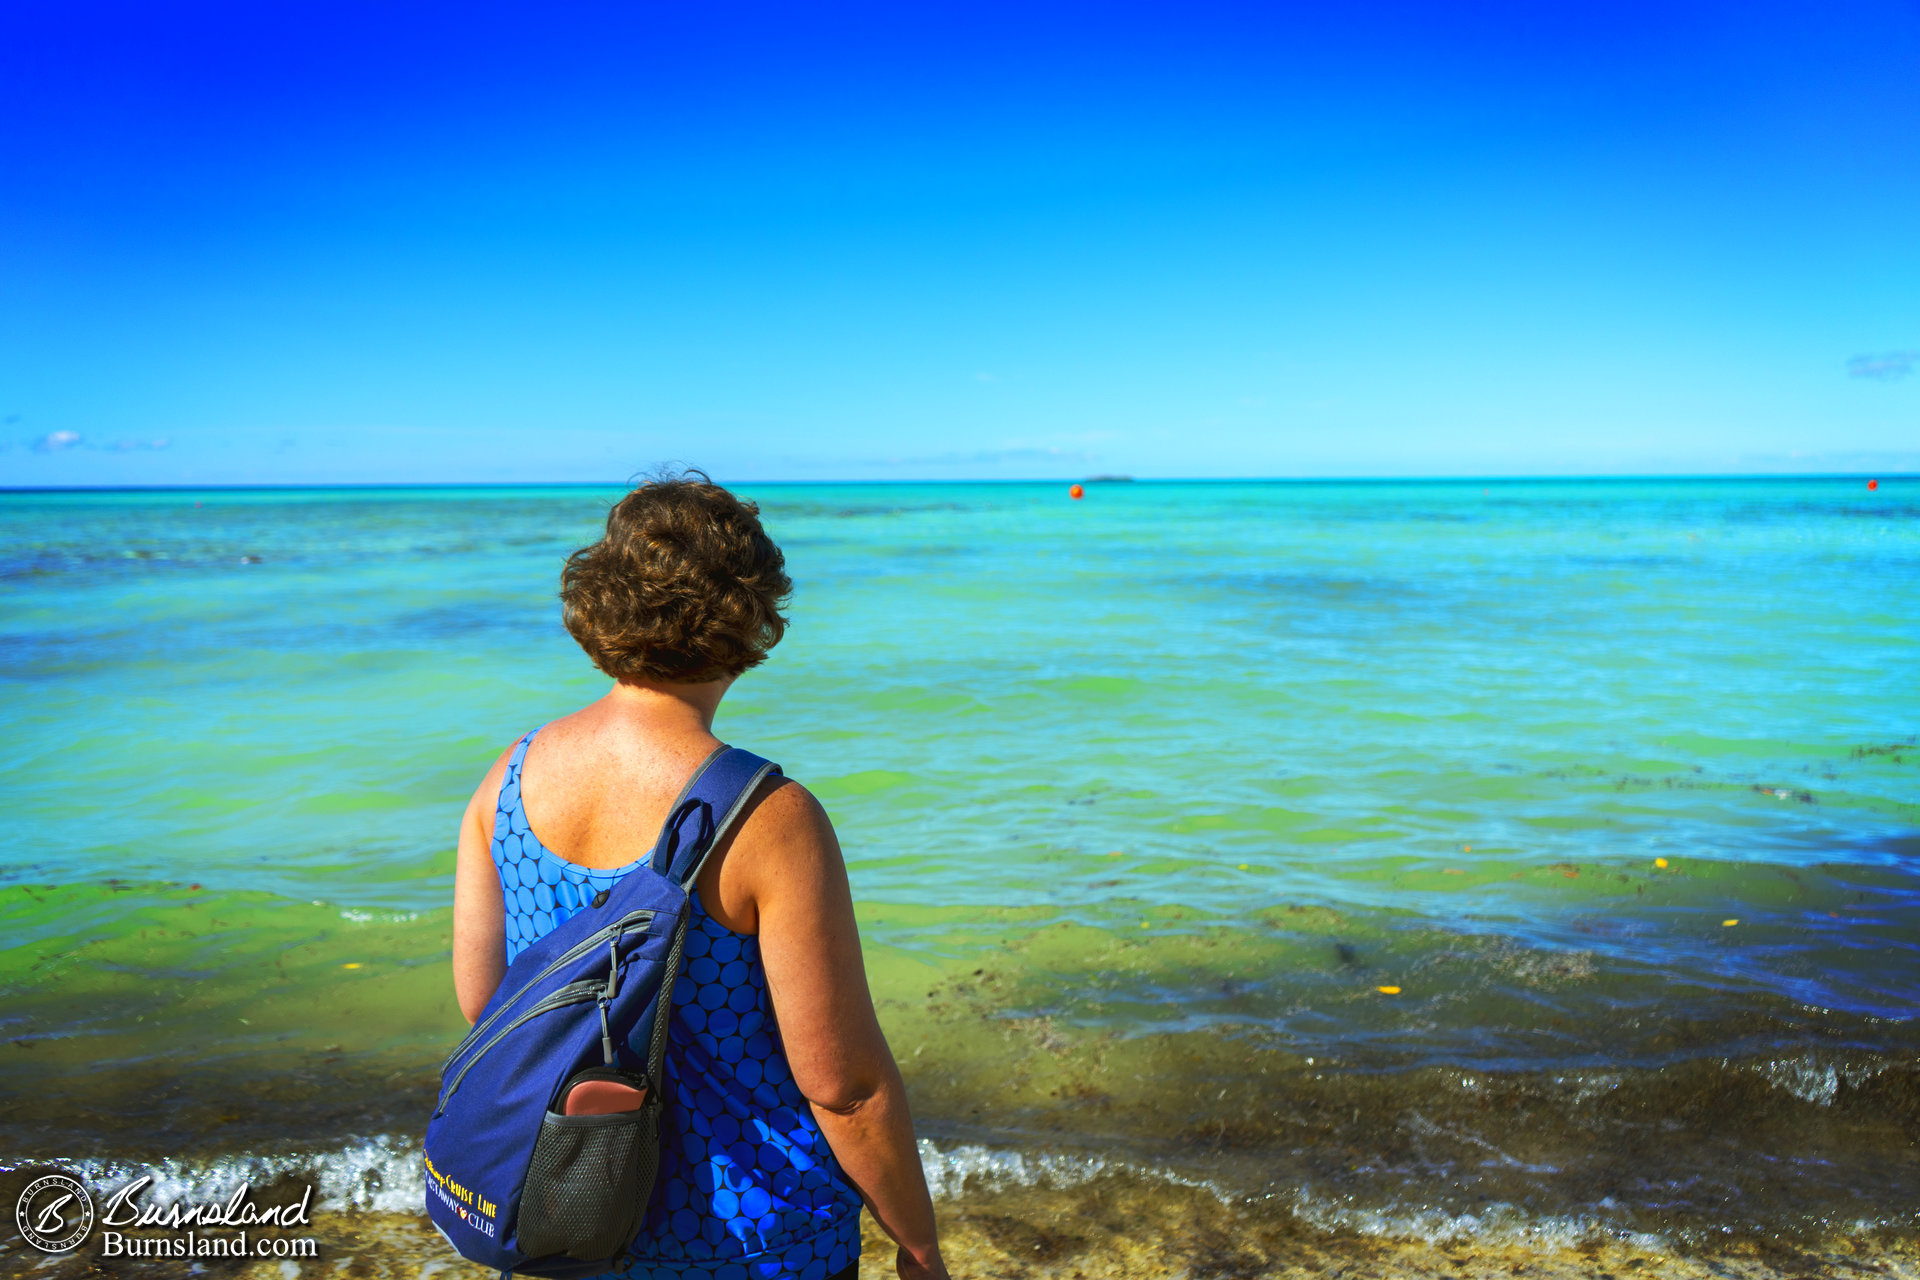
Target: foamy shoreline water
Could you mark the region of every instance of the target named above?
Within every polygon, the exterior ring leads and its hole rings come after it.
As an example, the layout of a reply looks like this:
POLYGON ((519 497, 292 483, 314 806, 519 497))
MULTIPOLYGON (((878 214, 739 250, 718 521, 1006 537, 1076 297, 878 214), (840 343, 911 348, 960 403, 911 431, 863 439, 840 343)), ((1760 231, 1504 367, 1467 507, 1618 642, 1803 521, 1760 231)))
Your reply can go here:
MULTIPOLYGON (((419 1172, 421 1149, 417 1139, 380 1135, 329 1151, 268 1154, 235 1153, 201 1160, 170 1158, 151 1163, 90 1159, 0 1163, 0 1174, 55 1166, 78 1175, 101 1200, 138 1180, 147 1180, 139 1192, 141 1203, 162 1206, 176 1202, 225 1202, 243 1184, 257 1189, 288 1182, 312 1185, 317 1212, 412 1215, 425 1221, 419 1172)), ((1399 1241, 1439 1244, 1457 1241, 1567 1249, 1589 1240, 1610 1239, 1650 1251, 1670 1247, 1657 1235, 1619 1231, 1596 1219, 1555 1216, 1534 1220, 1516 1206, 1497 1203, 1481 1214, 1446 1213, 1422 1206, 1359 1208, 1316 1196, 1309 1187, 1291 1193, 1269 1193, 1256 1199, 1289 1212, 1307 1227, 1399 1241)), ((1069 1191, 1104 1177, 1202 1192, 1227 1205, 1243 1198, 1212 1182, 1123 1159, 922 1141, 918 1145, 928 1185, 938 1203, 1025 1190, 1069 1191)))
MULTIPOLYGON (((1276 1212, 1275 1200, 1223 1195, 1217 1187, 1117 1161, 1043 1155, 968 1145, 921 1144, 954 1274, 1017 1277, 1305 1277, 1335 1273, 1364 1280, 1397 1280, 1446 1274, 1477 1280, 1525 1274, 1549 1280, 1631 1272, 1688 1280, 1781 1280, 1815 1273, 1849 1280, 1915 1274, 1920 1261, 1912 1231, 1852 1222, 1825 1238, 1792 1243, 1759 1239, 1672 1241, 1579 1218, 1533 1219, 1513 1205, 1492 1205, 1476 1215, 1439 1214, 1419 1206, 1354 1215, 1303 1190, 1276 1212)), ((132 1176, 156 1175, 145 1200, 224 1200, 241 1180, 289 1191, 300 1179, 313 1179, 323 1192, 311 1226, 300 1230, 319 1246, 311 1261, 222 1262, 219 1272, 268 1280, 293 1280, 308 1273, 415 1279, 483 1274, 451 1254, 418 1210, 417 1146, 379 1137, 323 1156, 233 1156, 202 1164, 168 1160, 150 1168, 82 1162, 76 1167, 103 1191, 132 1176)), ((62 1280, 90 1272, 95 1249, 44 1259, 25 1251, 0 1251, 0 1272, 62 1280)), ((891 1274, 891 1245, 867 1218, 862 1275, 872 1280, 891 1274)), ((118 1275, 206 1275, 204 1265, 122 1259, 110 1265, 118 1275)), ((11 1183, 17 1171, 0 1168, 0 1182, 11 1183)))
MULTIPOLYGON (((264 1186, 290 1179, 308 1181, 315 1189, 315 1207, 326 1212, 414 1213, 424 1217, 420 1171, 421 1147, 418 1138, 381 1134, 325 1151, 227 1154, 198 1159, 174 1157, 148 1162, 95 1158, 0 1161, 0 1174, 49 1165, 71 1170, 101 1194, 111 1194, 139 1178, 149 1178, 140 1198, 149 1202, 226 1200, 240 1184, 264 1186)), ((1020 1187, 1074 1187, 1106 1172, 1123 1172, 1180 1185, 1204 1185, 1187 1179, 1097 1157, 1039 1154, 967 1144, 945 1146, 923 1138, 918 1146, 930 1188, 937 1199, 958 1198, 969 1189, 997 1191, 1020 1187)))

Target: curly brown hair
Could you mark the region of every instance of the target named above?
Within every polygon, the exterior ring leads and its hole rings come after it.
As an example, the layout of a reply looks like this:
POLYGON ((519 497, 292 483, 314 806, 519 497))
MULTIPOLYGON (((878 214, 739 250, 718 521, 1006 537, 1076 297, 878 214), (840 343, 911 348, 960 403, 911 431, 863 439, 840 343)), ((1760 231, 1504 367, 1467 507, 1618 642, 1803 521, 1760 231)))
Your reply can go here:
POLYGON ((571 554, 562 573, 560 595, 566 627, 601 671, 617 679, 643 678, 693 684, 739 674, 760 663, 784 634, 787 620, 780 611, 792 591, 781 551, 763 531, 757 505, 737 497, 696 469, 651 477, 620 500, 609 513, 604 538, 571 554))

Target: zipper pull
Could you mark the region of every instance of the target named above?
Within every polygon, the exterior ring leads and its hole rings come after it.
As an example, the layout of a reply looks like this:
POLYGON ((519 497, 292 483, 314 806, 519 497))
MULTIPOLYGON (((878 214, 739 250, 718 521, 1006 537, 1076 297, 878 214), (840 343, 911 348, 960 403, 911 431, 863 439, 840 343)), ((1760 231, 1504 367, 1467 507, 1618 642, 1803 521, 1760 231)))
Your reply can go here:
POLYGON ((609 971, 606 986, 598 1002, 602 1031, 602 1045, 605 1064, 610 1067, 616 1065, 608 1015, 609 1004, 617 993, 618 971, 619 965, 618 946, 624 932, 622 928, 616 930, 609 942, 609 971))

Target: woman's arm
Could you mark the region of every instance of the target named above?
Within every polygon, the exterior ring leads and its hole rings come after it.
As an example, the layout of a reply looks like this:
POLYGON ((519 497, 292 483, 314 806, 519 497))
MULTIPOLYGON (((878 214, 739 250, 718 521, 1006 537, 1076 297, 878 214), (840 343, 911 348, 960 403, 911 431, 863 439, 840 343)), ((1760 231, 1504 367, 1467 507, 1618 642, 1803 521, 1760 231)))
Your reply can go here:
POLYGON ((798 1087, 806 1097, 837 1159, 883 1229, 900 1245, 895 1267, 905 1280, 944 1280, 947 1276, 901 1077, 875 1015, 866 980, 846 869, 832 826, 818 802, 798 784, 786 783, 768 794, 750 815, 737 842, 750 856, 720 869, 755 907, 762 958, 784 1048, 798 1087))
POLYGON ((492 822, 512 746, 507 749, 496 761, 471 798, 460 824, 454 896, 452 962, 455 991, 462 1012, 470 1024, 476 1020, 498 987, 506 972, 505 910, 497 870, 491 857, 492 822))

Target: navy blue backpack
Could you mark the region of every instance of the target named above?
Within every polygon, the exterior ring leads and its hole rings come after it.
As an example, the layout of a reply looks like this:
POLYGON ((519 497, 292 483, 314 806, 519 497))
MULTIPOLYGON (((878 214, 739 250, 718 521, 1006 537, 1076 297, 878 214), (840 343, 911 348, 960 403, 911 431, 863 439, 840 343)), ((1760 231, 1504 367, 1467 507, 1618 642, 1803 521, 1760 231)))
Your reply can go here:
POLYGON ((704 761, 672 807, 650 857, 517 957, 479 1019, 447 1060, 425 1140, 425 1204, 434 1223, 462 1256, 496 1270, 552 1277, 586 1276, 609 1268, 630 1246, 644 1224, 659 1166, 663 1067, 672 993, 680 968, 692 886, 704 862, 759 784, 779 767, 746 751, 722 746, 704 761), (568 1093, 591 1081, 645 1094, 636 1110, 565 1115, 568 1093))

